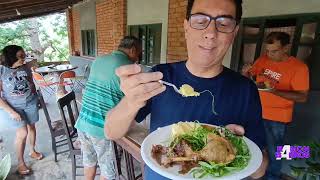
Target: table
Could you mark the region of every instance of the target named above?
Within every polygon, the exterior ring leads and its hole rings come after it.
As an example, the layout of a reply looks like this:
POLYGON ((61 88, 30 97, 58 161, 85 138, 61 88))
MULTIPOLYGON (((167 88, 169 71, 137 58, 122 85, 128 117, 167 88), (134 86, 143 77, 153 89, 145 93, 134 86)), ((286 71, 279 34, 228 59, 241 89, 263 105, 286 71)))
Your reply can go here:
MULTIPOLYGON (((73 66, 70 64, 63 64, 61 65, 52 65, 40 67, 35 69, 35 72, 43 74, 53 74, 57 77, 59 78, 60 76, 60 74, 66 71, 70 71, 78 68, 77 66, 73 66)), ((66 94, 67 91, 66 90, 64 85, 59 83, 56 94, 57 98, 61 97, 66 94)), ((58 79, 57 83, 58 82, 60 82, 60 79, 58 79)))
POLYGON ((124 151, 124 157, 126 165, 126 168, 128 180, 142 179, 144 174, 144 165, 145 165, 140 153, 141 145, 143 141, 146 137, 147 136, 149 131, 141 125, 137 124, 130 128, 130 129, 126 136, 120 139, 114 141, 113 149, 114 151, 114 156, 116 160, 116 169, 117 179, 121 180, 125 179, 121 171, 121 161, 117 146, 120 146, 124 151), (137 177, 136 176, 134 170, 133 162, 133 158, 139 162, 140 164, 142 175, 137 177))
POLYGON ((73 70, 78 68, 77 66, 73 66, 70 64, 64 64, 60 65, 52 65, 40 67, 35 69, 35 71, 42 74, 55 73, 61 74, 63 72, 73 70))

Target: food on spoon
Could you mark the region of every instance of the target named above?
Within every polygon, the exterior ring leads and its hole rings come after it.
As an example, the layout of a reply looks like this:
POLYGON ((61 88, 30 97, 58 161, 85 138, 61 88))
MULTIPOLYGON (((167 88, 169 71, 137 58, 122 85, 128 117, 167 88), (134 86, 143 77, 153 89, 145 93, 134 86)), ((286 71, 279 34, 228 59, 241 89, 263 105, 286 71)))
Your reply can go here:
POLYGON ((179 91, 183 96, 187 97, 196 96, 200 96, 200 93, 195 91, 194 90, 191 86, 187 84, 183 84, 180 88, 179 91))
POLYGON ((271 85, 269 81, 265 81, 264 84, 267 89, 270 89, 271 87, 271 85))

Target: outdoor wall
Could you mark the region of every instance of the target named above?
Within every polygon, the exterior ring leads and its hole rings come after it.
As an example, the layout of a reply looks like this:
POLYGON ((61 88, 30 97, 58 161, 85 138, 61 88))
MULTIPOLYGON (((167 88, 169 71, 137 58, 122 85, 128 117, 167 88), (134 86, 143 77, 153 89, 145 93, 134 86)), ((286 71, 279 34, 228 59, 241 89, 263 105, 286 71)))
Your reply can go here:
POLYGON ((96 12, 95 1, 90 1, 86 3, 84 3, 79 7, 80 15, 80 29, 83 30, 89 30, 96 29, 96 12))
MULTIPOLYGON (((82 38, 81 33, 82 30, 95 30, 96 32, 96 12, 95 1, 93 0, 82 4, 79 8, 80 16, 80 39, 82 38)), ((95 36, 95 38, 96 46, 97 48, 97 36, 95 36)), ((82 50, 82 39, 81 41, 81 52, 82 50)), ((96 54, 97 56, 97 51, 96 54)))
POLYGON ((73 18, 72 11, 71 9, 67 9, 66 12, 67 27, 68 33, 68 38, 69 46, 70 54, 73 54, 74 50, 74 38, 73 31, 74 33, 73 26, 73 18))
POLYGON ((92 29, 96 30, 96 55, 100 55, 112 52, 115 48, 116 49, 120 41, 126 34, 127 15, 126 0, 91 0, 86 2, 77 4, 73 6, 70 15, 68 15, 68 20, 71 26, 69 27, 70 37, 69 42, 71 42, 71 47, 70 45, 71 52, 79 51, 82 56, 81 41, 81 30, 88 30, 92 29))
POLYGON ((80 23, 80 15, 79 11, 73 8, 67 12, 67 16, 68 30, 70 52, 73 53, 76 51, 79 51, 80 53, 81 48, 80 23))
POLYGON ((169 0, 127 0, 127 12, 128 16, 127 21, 128 26, 130 25, 134 25, 153 24, 160 23, 162 24, 161 47, 161 63, 166 63, 167 55, 167 44, 168 22, 168 12, 169 0))
MULTIPOLYGON (((73 22, 69 24, 72 25, 73 30, 72 50, 81 50, 81 39, 80 30, 89 26, 96 22, 97 42, 97 55, 105 54, 116 48, 120 40, 126 33, 126 29, 127 25, 162 23, 161 62, 174 62, 187 59, 187 53, 184 35, 183 22, 185 17, 187 2, 187 0, 164 0, 160 1, 154 0, 97 0, 95 3, 95 11, 96 17, 94 18, 92 12, 83 11, 76 7, 72 9, 72 16, 73 22), (81 15, 84 19, 80 18, 80 11, 89 15, 81 15)), ((251 0, 244 0, 243 6, 244 12, 244 17, 251 17, 275 15, 320 12, 320 0, 309 0, 308 3, 300 0, 284 0, 280 1, 276 0, 261 1, 251 0)), ((231 48, 227 54, 223 63, 228 67, 230 66, 231 59, 231 48)), ((84 4, 88 3, 80 3, 84 4)))
POLYGON ((169 3, 169 8, 168 35, 168 43, 167 56, 168 62, 174 62, 184 60, 188 59, 187 58, 187 52, 185 39, 184 32, 183 24, 185 17, 187 4, 187 0, 170 0, 169 3))
MULTIPOLYGON (((68 14, 68 21, 72 21, 73 26, 71 29, 73 32, 69 38, 69 42, 71 42, 71 51, 73 55, 77 50, 82 56, 82 47, 81 34, 81 30, 96 30, 96 23, 95 0, 91 0, 91 1, 84 3, 76 4, 68 14)), ((68 30, 71 32, 70 29, 68 30)))
POLYGON ((98 42, 97 49, 98 55, 109 53, 116 49, 121 39, 126 35, 127 15, 127 0, 100 0, 96 2, 96 12, 97 30, 97 34, 98 42))

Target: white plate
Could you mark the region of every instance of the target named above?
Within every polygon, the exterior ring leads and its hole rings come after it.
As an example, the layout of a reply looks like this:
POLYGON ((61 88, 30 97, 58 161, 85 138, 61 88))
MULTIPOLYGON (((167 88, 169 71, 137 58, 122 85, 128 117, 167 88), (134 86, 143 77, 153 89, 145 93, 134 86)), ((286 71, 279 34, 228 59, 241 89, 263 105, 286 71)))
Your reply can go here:
POLYGON ((273 88, 258 88, 259 91, 269 91, 273 90, 273 88))
MULTIPOLYGON (((181 166, 174 166, 169 168, 165 168, 157 163, 152 157, 151 152, 152 146, 156 144, 167 145, 169 139, 171 134, 171 126, 167 126, 158 129, 147 136, 144 140, 141 147, 141 155, 145 163, 154 171, 161 175, 170 179, 179 180, 189 180, 194 179, 190 173, 183 175, 179 174, 178 172, 181 166)), ((248 146, 250 151, 251 157, 247 167, 240 171, 236 171, 227 175, 218 178, 214 178, 211 176, 207 176, 201 179, 202 180, 216 179, 221 180, 236 180, 244 178, 249 176, 255 172, 260 166, 262 162, 262 153, 259 147, 255 143, 248 139, 249 138, 243 137, 248 146)))

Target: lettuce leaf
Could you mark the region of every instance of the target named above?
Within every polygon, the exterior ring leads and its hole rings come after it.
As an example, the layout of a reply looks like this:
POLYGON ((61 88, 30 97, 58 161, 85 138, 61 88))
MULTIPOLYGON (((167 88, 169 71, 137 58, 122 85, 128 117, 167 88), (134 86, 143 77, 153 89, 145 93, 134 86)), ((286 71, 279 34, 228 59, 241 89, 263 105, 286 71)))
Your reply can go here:
POLYGON ((204 161, 199 162, 200 167, 194 168, 191 172, 194 178, 202 178, 208 176, 216 177, 220 177, 225 175, 231 172, 241 170, 247 166, 249 161, 251 157, 248 147, 243 138, 234 134, 227 129, 223 127, 219 127, 213 130, 209 130, 201 126, 196 128, 188 133, 175 137, 171 142, 169 147, 172 149, 182 140, 186 141, 190 144, 193 151, 199 151, 205 147, 207 140, 207 136, 209 133, 213 133, 223 137, 229 140, 236 149, 237 151, 236 157, 231 163, 227 164, 217 164, 213 162, 202 162, 204 161))

